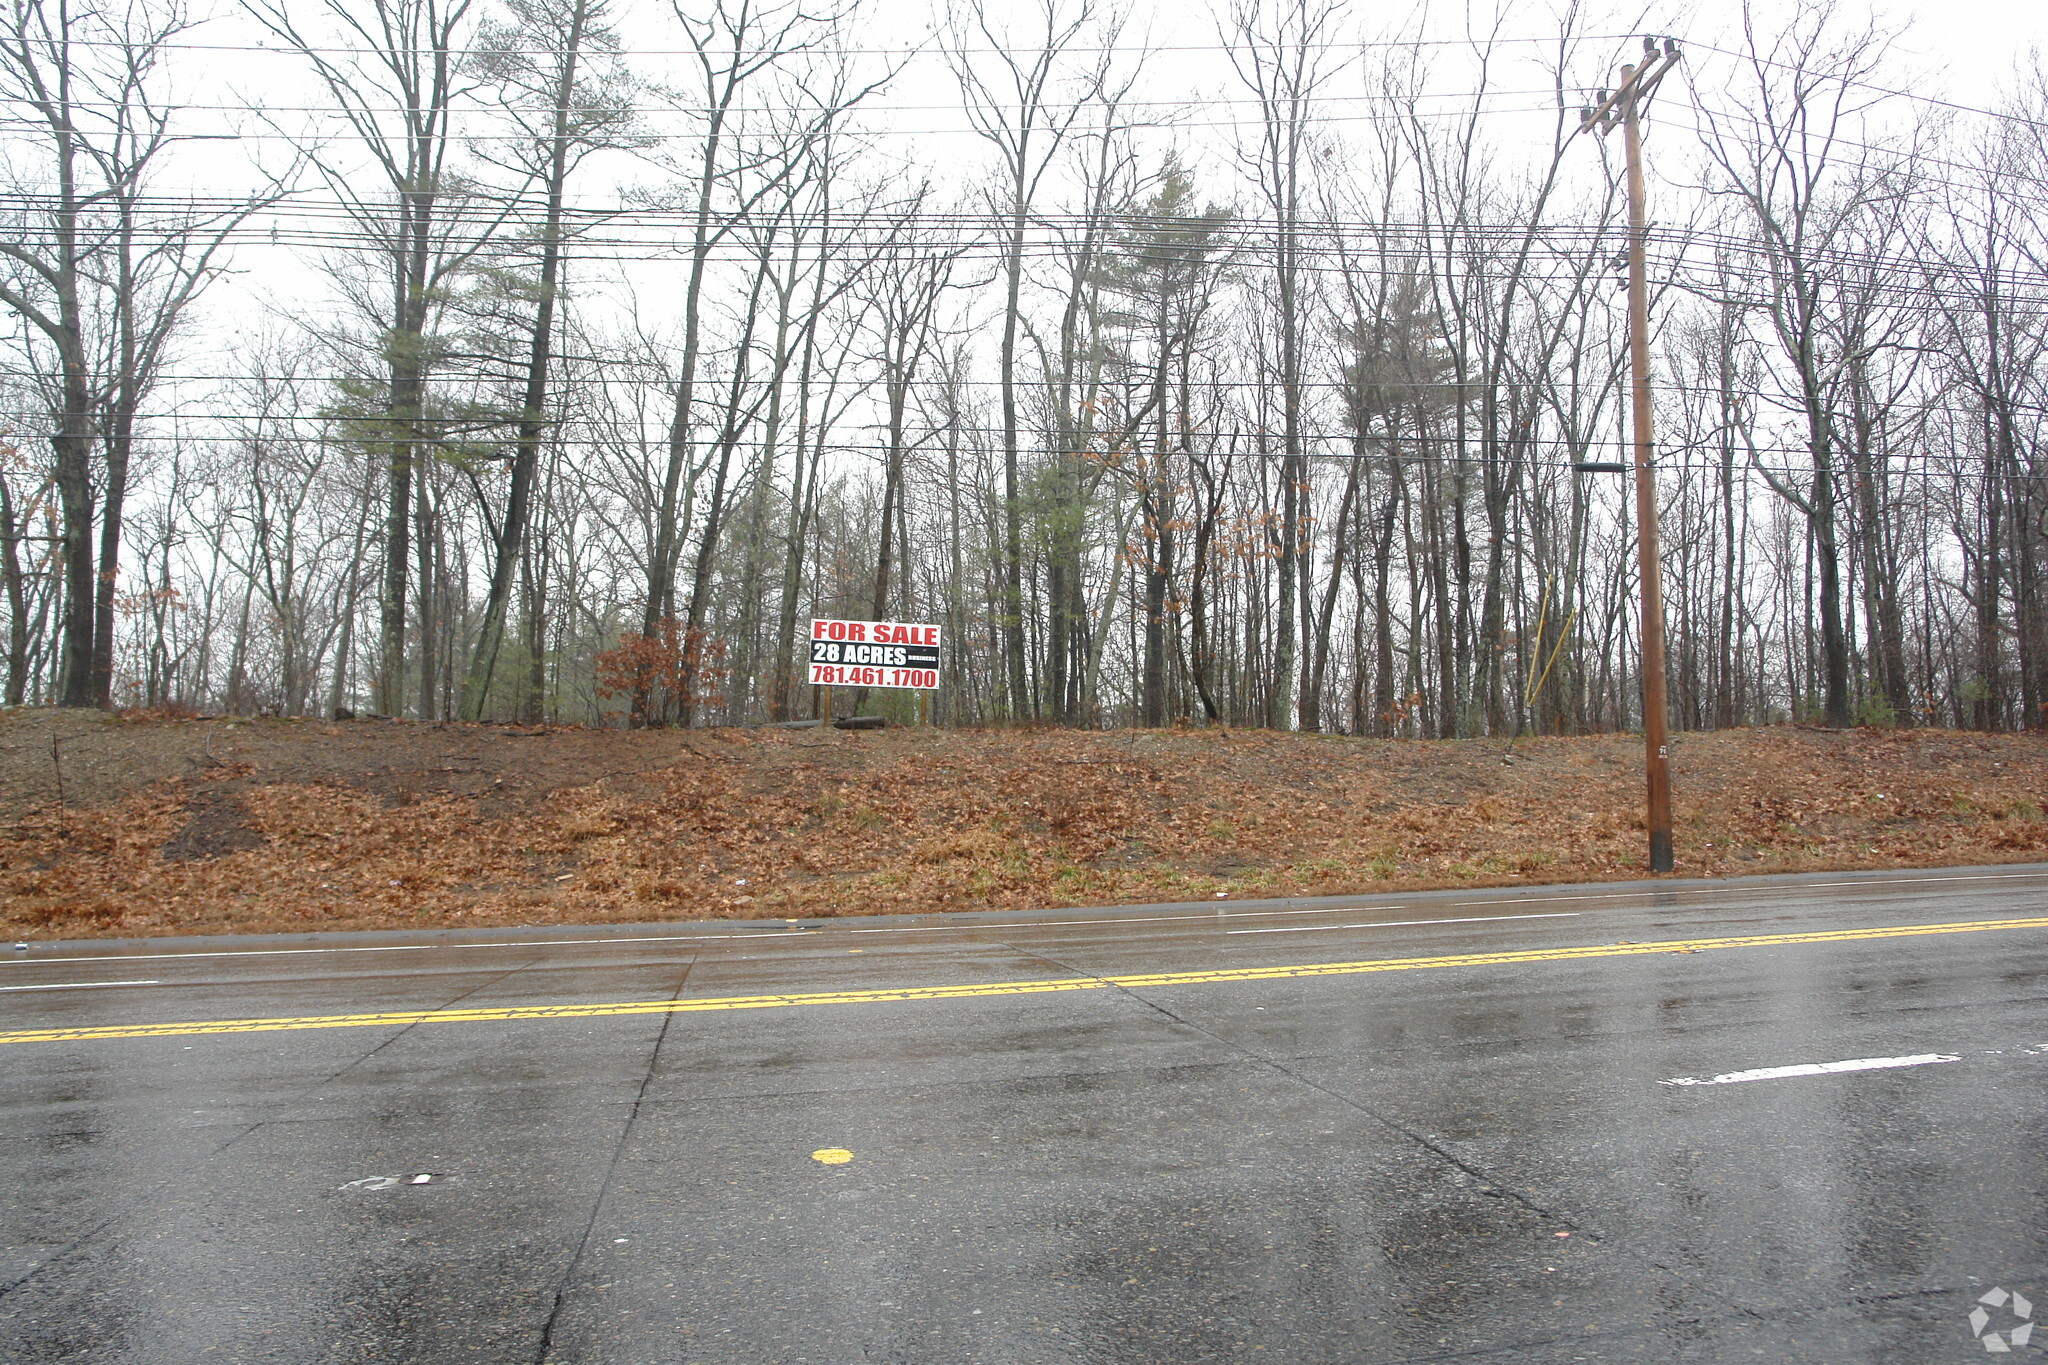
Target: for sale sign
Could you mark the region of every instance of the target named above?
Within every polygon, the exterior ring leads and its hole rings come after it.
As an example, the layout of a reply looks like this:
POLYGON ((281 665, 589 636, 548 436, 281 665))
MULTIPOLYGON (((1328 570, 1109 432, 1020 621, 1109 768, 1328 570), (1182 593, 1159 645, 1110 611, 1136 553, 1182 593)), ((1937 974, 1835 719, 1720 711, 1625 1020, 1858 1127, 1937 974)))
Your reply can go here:
POLYGON ((812 685, 889 687, 915 689, 936 689, 940 664, 940 628, 936 624, 814 619, 811 624, 809 681, 812 685))

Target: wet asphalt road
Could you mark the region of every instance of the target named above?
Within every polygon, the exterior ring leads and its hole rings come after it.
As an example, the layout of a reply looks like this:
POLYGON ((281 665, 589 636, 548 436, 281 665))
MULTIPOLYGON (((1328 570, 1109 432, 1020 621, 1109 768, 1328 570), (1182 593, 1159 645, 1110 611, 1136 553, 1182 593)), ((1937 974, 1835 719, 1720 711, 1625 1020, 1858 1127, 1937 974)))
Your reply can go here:
MULTIPOLYGON (((0 965, 0 1032, 467 1009, 481 1019, 0 1042, 0 1361, 193 1362, 1049 1365, 1055 1362, 1732 1361, 1924 1362, 1986 1358, 1968 1312, 1995 1285, 2048 1305, 2048 926, 1837 939, 1851 930, 2048 916, 2048 866, 913 919, 675 926, 664 929, 35 946, 0 965), (1612 957, 1554 956, 1573 947, 1785 935, 1808 941, 1612 957), (1466 956, 1482 960, 1329 975, 1205 978, 1238 969, 1466 956), (1916 1065, 1674 1086, 1798 1063, 1930 1057, 1916 1065), (756 996, 980 986, 983 993, 788 1004, 756 996), (1012 992, 1000 984, 1160 974, 1163 982, 1012 992), (716 1001, 733 1007, 593 1014, 610 1002, 716 1001), (536 1005, 567 1006, 561 1017, 492 1017, 536 1005)), ((2019 1326, 2006 1303, 1984 1330, 2019 1326)))

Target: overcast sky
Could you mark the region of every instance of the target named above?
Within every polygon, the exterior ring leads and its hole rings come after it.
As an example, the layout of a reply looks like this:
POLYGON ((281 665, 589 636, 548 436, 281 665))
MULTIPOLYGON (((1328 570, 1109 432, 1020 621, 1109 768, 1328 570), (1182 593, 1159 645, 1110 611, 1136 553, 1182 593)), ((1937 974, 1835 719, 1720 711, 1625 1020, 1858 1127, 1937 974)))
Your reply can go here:
MULTIPOLYGON (((2032 0, 1889 0, 1873 9, 1881 23, 1901 29, 1897 70, 1912 91, 1982 106, 2010 79, 2015 59, 2048 43, 2048 6, 2032 0)), ((279 106, 278 121, 290 127, 297 108, 320 102, 293 58, 232 51, 237 44, 276 44, 231 4, 215 4, 208 20, 184 39, 198 49, 175 63, 180 96, 200 108, 187 117, 195 131, 239 130, 251 144, 274 141, 232 107, 243 102, 279 106)), ((1221 45, 1212 6, 1194 0, 1127 0, 1126 43, 1159 48, 1143 64, 1139 97, 1163 100, 1241 100, 1221 45)), ((1509 40, 1555 37, 1560 0, 1502 0, 1498 3, 1439 1, 1421 7, 1356 3, 1349 29, 1370 39, 1426 34, 1442 41, 1484 27, 1509 40)), ((1612 15, 1611 22, 1581 22, 1583 32, 1617 34, 1613 43, 1588 43, 1577 63, 1587 87, 1608 83, 1632 45, 1619 36, 1639 29, 1672 34, 1699 47, 1734 47, 1739 33, 1739 4, 1585 5, 1587 15, 1612 15)), ((871 100, 897 154, 935 165, 930 146, 951 143, 944 131, 962 128, 957 91, 943 61, 932 52, 909 60, 894 83, 871 100)), ((665 0, 615 0, 621 26, 640 72, 657 80, 681 76, 667 50, 675 45, 665 0)), ((870 0, 856 31, 864 48, 909 47, 925 39, 940 21, 936 7, 921 0, 870 0)), ((197 147, 187 173, 194 182, 224 174, 254 147, 197 147)), ((1512 63, 1494 75, 1496 88, 1531 91, 1529 98, 1496 97, 1499 106, 1541 104, 1529 81, 1511 81, 1512 63)), ((1189 125, 1216 125, 1231 116, 1227 103, 1182 116, 1189 125)), ((1793 12, 1790 0, 1754 0, 1755 11, 1766 20, 1793 12)), ((1329 87, 1335 100, 1361 91, 1356 74, 1329 87)), ((1838 20, 1873 11, 1853 0, 1835 6, 1838 20)), ((1693 70, 1711 72, 1712 53, 1694 51, 1693 70)), ((309 0, 296 0, 294 8, 310 18, 319 11, 309 0)), ((1440 88, 1455 94, 1458 81, 1439 81, 1440 88)), ((1438 61, 1455 61, 1455 53, 1439 52, 1438 61)))
MULTIPOLYGON (((231 4, 220 3, 172 62, 188 130, 212 132, 238 128, 244 140, 195 143, 169 179, 216 193, 249 183, 252 156, 280 165, 291 146, 279 132, 319 124, 324 97, 293 54, 234 50, 277 43, 231 4), (251 103, 269 105, 271 125, 236 108, 251 103)), ((1143 59, 1134 93, 1175 125, 1153 134, 1153 153, 1179 144, 1198 166, 1205 195, 1222 201, 1247 197, 1228 155, 1232 123, 1251 115, 1219 37, 1215 10, 1197 0, 1131 0, 1124 43, 1156 49, 1143 59)), ((1542 64, 1554 59, 1560 0, 1530 0, 1401 8, 1359 0, 1347 30, 1369 40, 1425 35, 1441 42, 1486 27, 1508 44, 1491 74, 1488 131, 1502 160, 1547 153, 1555 117, 1542 64)), ((2048 5, 2000 0, 1898 0, 1877 10, 1881 22, 1903 29, 1888 78, 1906 90, 1970 105, 1992 104, 2026 51, 2048 46, 2048 5)), ((1691 102, 1725 100, 1729 59, 1711 50, 1739 45, 1740 5, 1586 6, 1581 31, 1594 35, 1571 57, 1570 75, 1587 90, 1615 80, 1615 65, 1636 49, 1631 32, 1671 33, 1690 46, 1681 79, 1667 84, 1656 116, 1666 132, 1651 145, 1664 176, 1684 184, 1691 102)), ((942 198, 970 193, 982 180, 987 147, 967 132, 956 85, 941 55, 930 50, 910 60, 864 118, 875 132, 867 169, 899 168, 935 177, 942 198)), ((261 235, 236 253, 240 274, 206 300, 207 325, 233 335, 249 332, 259 309, 295 314, 328 287, 312 255, 289 250, 271 247, 261 235)), ((640 74, 679 83, 684 75, 666 0, 615 0, 629 51, 640 74)), ((873 0, 853 33, 873 64, 899 60, 882 54, 922 43, 941 20, 925 0, 873 0)), ((1358 60, 1329 84, 1322 107, 1334 132, 1360 141, 1374 109, 1358 60)), ((1429 49, 1438 109, 1451 116, 1470 104, 1469 56, 1453 44, 1429 49)), ((574 192, 586 204, 608 204, 623 183, 660 178, 647 164, 615 158, 589 168, 574 192)), ((630 272, 657 303, 665 291, 663 264, 615 269, 630 272)), ((1795 4, 1753 0, 1765 32, 1789 19, 1795 4)), ((686 131, 683 115, 658 109, 649 118, 654 131, 686 131)), ((1835 8, 1840 23, 1870 11, 1848 0, 1835 8)), ((1573 175, 1603 175, 1590 149, 1573 175)), ((317 15, 314 0, 294 0, 294 14, 317 15)), ((588 287, 600 269, 588 260, 577 268, 588 287)), ((1898 101, 1900 116, 1928 107, 1917 101, 1898 101)), ((309 198, 328 194, 309 178, 309 198)))

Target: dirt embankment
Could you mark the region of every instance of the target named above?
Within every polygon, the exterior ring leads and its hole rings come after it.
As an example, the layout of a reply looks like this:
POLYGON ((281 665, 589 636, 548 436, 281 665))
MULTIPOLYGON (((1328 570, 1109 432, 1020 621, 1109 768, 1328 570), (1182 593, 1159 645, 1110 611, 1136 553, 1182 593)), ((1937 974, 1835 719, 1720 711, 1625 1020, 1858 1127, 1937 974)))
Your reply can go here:
MULTIPOLYGON (((1235 731, 625 731, 359 722, 168 720, 22 710, 0 713, 0 922, 17 938, 830 915, 1313 894, 1604 879, 1642 875, 1640 741, 1624 736, 1519 741, 1416 742, 1235 731)), ((1674 749, 1679 872, 1688 876, 2048 859, 2048 736, 1775 729, 1677 736, 1674 749)))

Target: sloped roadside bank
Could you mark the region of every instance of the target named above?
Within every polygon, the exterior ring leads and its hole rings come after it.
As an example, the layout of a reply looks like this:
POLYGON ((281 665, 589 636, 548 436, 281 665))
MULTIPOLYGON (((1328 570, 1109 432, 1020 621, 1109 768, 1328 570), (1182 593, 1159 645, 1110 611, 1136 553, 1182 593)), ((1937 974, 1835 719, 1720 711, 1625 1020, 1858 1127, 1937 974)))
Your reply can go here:
MULTIPOLYGON (((1508 750, 1500 741, 1384 741, 1252 731, 619 731, 355 722, 171 720, 13 710, 0 720, 0 920, 16 937, 51 938, 609 923, 1126 904, 1608 880, 1641 876, 1640 742, 1629 736, 1524 739, 1508 750)), ((2048 855, 2048 737, 1927 731, 1834 733, 1778 728, 1676 737, 1678 871, 1685 876, 2036 861, 2048 855)))

